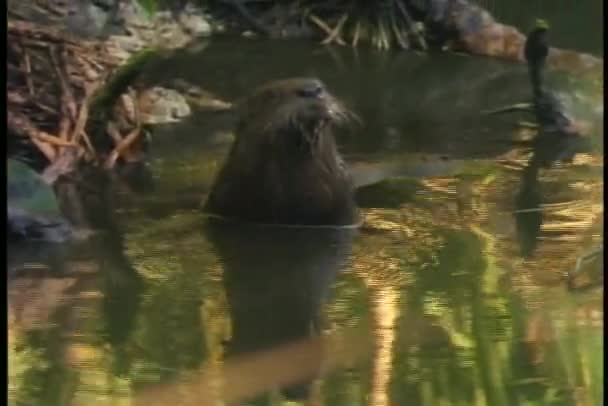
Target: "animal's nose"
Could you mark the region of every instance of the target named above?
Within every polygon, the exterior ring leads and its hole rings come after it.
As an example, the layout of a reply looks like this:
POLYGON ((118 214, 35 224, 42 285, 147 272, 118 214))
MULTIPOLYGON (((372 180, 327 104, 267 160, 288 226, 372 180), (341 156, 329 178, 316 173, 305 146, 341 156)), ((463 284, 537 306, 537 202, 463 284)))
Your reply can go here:
POLYGON ((322 84, 318 82, 313 82, 304 85, 297 89, 297 93, 300 97, 309 98, 320 98, 324 91, 324 88, 322 84))

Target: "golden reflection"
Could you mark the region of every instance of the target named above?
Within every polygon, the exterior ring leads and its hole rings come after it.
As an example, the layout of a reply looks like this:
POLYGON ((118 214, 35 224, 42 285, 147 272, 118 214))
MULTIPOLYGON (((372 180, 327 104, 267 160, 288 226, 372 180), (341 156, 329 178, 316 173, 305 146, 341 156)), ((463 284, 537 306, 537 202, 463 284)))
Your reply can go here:
POLYGON ((372 304, 373 323, 372 326, 375 336, 372 380, 369 406, 385 406, 390 405, 388 385, 392 374, 393 357, 395 337, 395 323, 399 313, 399 302, 400 298, 399 291, 393 287, 387 286, 374 286, 374 282, 369 279, 365 281, 370 292, 370 300, 372 304))
POLYGON ((357 363, 367 355, 370 347, 368 343, 367 335, 363 330, 351 329, 339 333, 297 341, 270 350, 239 356, 223 363, 219 377, 207 367, 177 388, 174 384, 162 384, 144 390, 140 393, 136 394, 134 404, 142 406, 176 404, 185 405, 203 405, 234 404, 271 390, 276 387, 286 386, 314 377, 322 361, 326 373, 357 363), (223 390, 220 402, 211 388, 220 384, 223 390))
MULTIPOLYGON (((603 176, 588 173, 603 166, 603 157, 577 154, 572 167, 538 171, 545 194, 537 207, 518 209, 514 201, 529 155, 516 151, 503 157, 504 166, 486 173, 461 178, 437 178, 424 181, 412 200, 393 208, 369 208, 349 266, 335 283, 335 297, 325 306, 326 334, 225 360, 224 342, 232 336, 230 312, 223 283, 223 269, 199 229, 200 218, 197 212, 178 211, 165 218, 133 217, 126 244, 129 258, 146 284, 142 304, 123 342, 111 346, 99 334, 108 320, 101 316, 104 301, 111 292, 100 278, 99 266, 84 261, 71 264, 73 273, 61 279, 49 277, 19 277, 8 289, 9 402, 43 384, 27 380, 27 376, 55 377, 62 404, 210 405, 231 404, 307 379, 316 378, 308 405, 329 404, 333 376, 337 374, 347 404, 400 405, 414 395, 427 404, 508 404, 507 395, 522 403, 527 386, 537 385, 548 392, 537 404, 548 404, 558 390, 573 394, 579 404, 592 404, 603 396, 603 291, 581 296, 568 291, 564 275, 575 267, 578 258, 603 243, 603 176), (514 216, 524 212, 542 214, 536 249, 530 257, 522 258, 514 216), (37 345, 32 333, 44 335, 43 345, 37 345), (468 210, 460 210, 455 200, 461 199, 468 210), (117 372, 119 361, 127 364, 117 372)), ((594 282, 585 269, 576 282, 576 287, 594 282)), ((588 268, 603 269, 602 255, 587 264, 588 268)), ((125 313, 126 305, 111 314, 125 313)), ((181 182, 190 182, 182 172, 181 182)))

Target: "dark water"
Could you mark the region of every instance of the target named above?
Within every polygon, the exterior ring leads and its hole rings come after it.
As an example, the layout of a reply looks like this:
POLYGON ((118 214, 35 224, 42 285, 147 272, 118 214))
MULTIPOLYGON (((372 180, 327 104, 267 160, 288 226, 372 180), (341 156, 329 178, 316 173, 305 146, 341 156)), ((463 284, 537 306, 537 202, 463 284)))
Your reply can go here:
POLYGON ((513 142, 531 136, 515 124, 525 116, 486 117, 480 111, 528 99, 529 92, 524 65, 453 55, 390 54, 325 48, 304 43, 217 40, 197 54, 182 53, 149 74, 151 82, 179 76, 230 100, 268 80, 289 76, 316 75, 365 120, 356 134, 340 134, 340 148, 353 165, 414 161, 423 154, 446 154, 466 162, 459 172, 428 178, 396 178, 362 190, 358 196, 366 221, 361 229, 290 229, 206 224, 198 209, 226 151, 232 119, 228 114, 199 114, 182 123, 155 131, 149 169, 98 185, 97 192, 83 192, 82 215, 101 231, 92 241, 58 249, 37 246, 9 248, 9 268, 17 276, 9 280, 9 399, 18 405, 161 404, 218 404, 221 397, 235 403, 260 405, 299 404, 322 405, 600 405, 603 400, 603 254, 584 263, 570 289, 564 274, 574 269, 578 258, 603 244, 603 80, 601 71, 584 74, 551 72, 549 80, 577 117, 590 122, 591 149, 575 154, 572 162, 541 169, 538 160, 578 152, 581 146, 551 137, 534 151, 513 142))

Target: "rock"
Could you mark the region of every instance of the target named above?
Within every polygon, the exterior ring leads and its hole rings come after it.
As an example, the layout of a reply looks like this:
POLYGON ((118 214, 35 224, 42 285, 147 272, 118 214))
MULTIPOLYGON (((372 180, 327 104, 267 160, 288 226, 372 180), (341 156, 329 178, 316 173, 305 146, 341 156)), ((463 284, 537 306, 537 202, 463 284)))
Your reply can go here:
POLYGON ((86 8, 76 11, 66 17, 65 24, 70 32, 77 35, 87 37, 95 37, 102 34, 101 26, 102 28, 105 22, 95 21, 96 17, 98 20, 100 16, 91 16, 86 8))
POLYGON ((114 47, 118 48, 120 50, 129 54, 135 53, 143 49, 146 45, 143 40, 135 36, 112 36, 108 41, 112 43, 114 47))
POLYGON ((53 189, 50 185, 45 183, 39 175, 29 167, 23 163, 13 159, 7 159, 7 204, 15 207, 19 207, 27 211, 37 214, 55 216, 60 216, 60 211, 59 206, 53 189))
POLYGON ((52 242, 63 242, 71 239, 71 227, 61 214, 55 194, 51 186, 42 181, 39 175, 26 165, 12 159, 7 159, 7 237, 12 240, 40 240, 52 242))
POLYGON ((114 21, 115 24, 119 24, 127 29, 143 29, 150 28, 154 25, 151 19, 141 5, 135 0, 128 0, 120 3, 114 21))
POLYGON ((173 22, 174 23, 160 25, 156 31, 156 41, 152 42, 154 46, 159 48, 170 49, 180 48, 186 46, 192 37, 182 30, 181 27, 173 22))
POLYGON ((198 86, 180 79, 175 79, 170 82, 169 86, 176 90, 183 95, 188 104, 192 107, 198 110, 215 111, 225 111, 233 108, 233 104, 229 102, 222 100, 217 96, 210 92, 205 90, 198 86))
MULTIPOLYGON (((124 45, 126 44, 122 41, 129 42, 129 40, 124 40, 125 36, 112 36, 104 45, 106 50, 114 59, 118 61, 122 64, 126 62, 130 58, 133 53, 132 51, 127 51, 124 45)), ((134 45, 133 43, 129 43, 126 48, 129 49, 129 47, 134 45)), ((125 38, 131 38, 130 36, 125 38)))
POLYGON ((54 218, 40 215, 35 215, 19 208, 9 206, 7 208, 7 239, 14 241, 25 240, 39 240, 56 243, 66 242, 72 238, 72 230, 67 221, 59 217, 54 218))
POLYGON ((184 96, 175 90, 159 87, 153 87, 142 92, 139 96, 139 106, 142 122, 146 124, 159 124, 176 122, 185 117, 191 115, 191 109, 184 96))
POLYGON ((209 23, 205 17, 200 10, 195 8, 192 4, 188 4, 183 11, 179 14, 178 20, 185 32, 193 36, 198 36, 209 35, 211 32, 211 27, 209 23))

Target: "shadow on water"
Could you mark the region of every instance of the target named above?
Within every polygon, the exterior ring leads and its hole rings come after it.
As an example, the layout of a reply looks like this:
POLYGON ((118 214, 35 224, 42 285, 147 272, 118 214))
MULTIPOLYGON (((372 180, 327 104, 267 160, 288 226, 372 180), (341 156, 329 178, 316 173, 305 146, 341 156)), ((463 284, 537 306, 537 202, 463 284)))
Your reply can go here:
MULTIPOLYGON (((123 168, 122 174, 114 175, 114 181, 105 173, 94 170, 87 174, 78 182, 70 180, 59 180, 56 185, 58 199, 64 206, 63 210, 74 225, 99 231, 87 249, 104 254, 97 259, 97 271, 102 279, 101 291, 102 295, 102 316, 104 320, 103 336, 112 347, 118 350, 125 342, 132 331, 141 298, 142 280, 126 256, 124 244, 123 232, 117 223, 115 215, 116 206, 112 191, 118 182, 123 182, 136 193, 147 191, 152 186, 150 175, 142 165, 133 165, 123 168)), ((116 365, 117 372, 125 367, 116 365)))
MULTIPOLYGON (((292 228, 252 226, 211 222, 205 229, 224 267, 224 281, 232 326, 232 336, 226 347, 227 363, 234 356, 267 350, 304 339, 320 336, 322 324, 322 310, 335 278, 349 256, 355 231, 351 229, 329 228, 292 228)), ((286 398, 294 400, 304 400, 310 396, 310 382, 294 382, 293 386, 280 388, 286 398)))
POLYGON ((8 281, 9 315, 9 331, 20 331, 24 336, 12 338, 19 341, 14 357, 16 363, 10 367, 17 375, 22 367, 19 362, 34 356, 38 365, 21 376, 9 388, 9 397, 17 404, 65 404, 67 394, 64 390, 78 379, 73 370, 88 364, 97 344, 107 347, 117 355, 109 370, 120 376, 130 367, 125 364, 124 347, 134 328, 142 291, 142 280, 125 255, 122 232, 116 223, 114 215, 115 206, 110 196, 111 185, 106 174, 97 173, 78 180, 61 179, 56 185, 57 197, 64 212, 75 227, 97 231, 88 241, 78 241, 65 245, 43 243, 8 246, 8 263, 20 264, 8 281), (95 331, 91 331, 87 325, 95 324, 95 331))
POLYGON ((570 163, 577 153, 591 152, 592 148, 588 139, 578 136, 572 136, 565 134, 540 132, 533 142, 533 152, 526 166, 522 171, 520 188, 516 198, 515 211, 521 254, 525 258, 529 258, 533 253, 537 244, 543 222, 543 195, 542 188, 539 178, 539 172, 543 169, 550 169, 556 162, 570 163))

